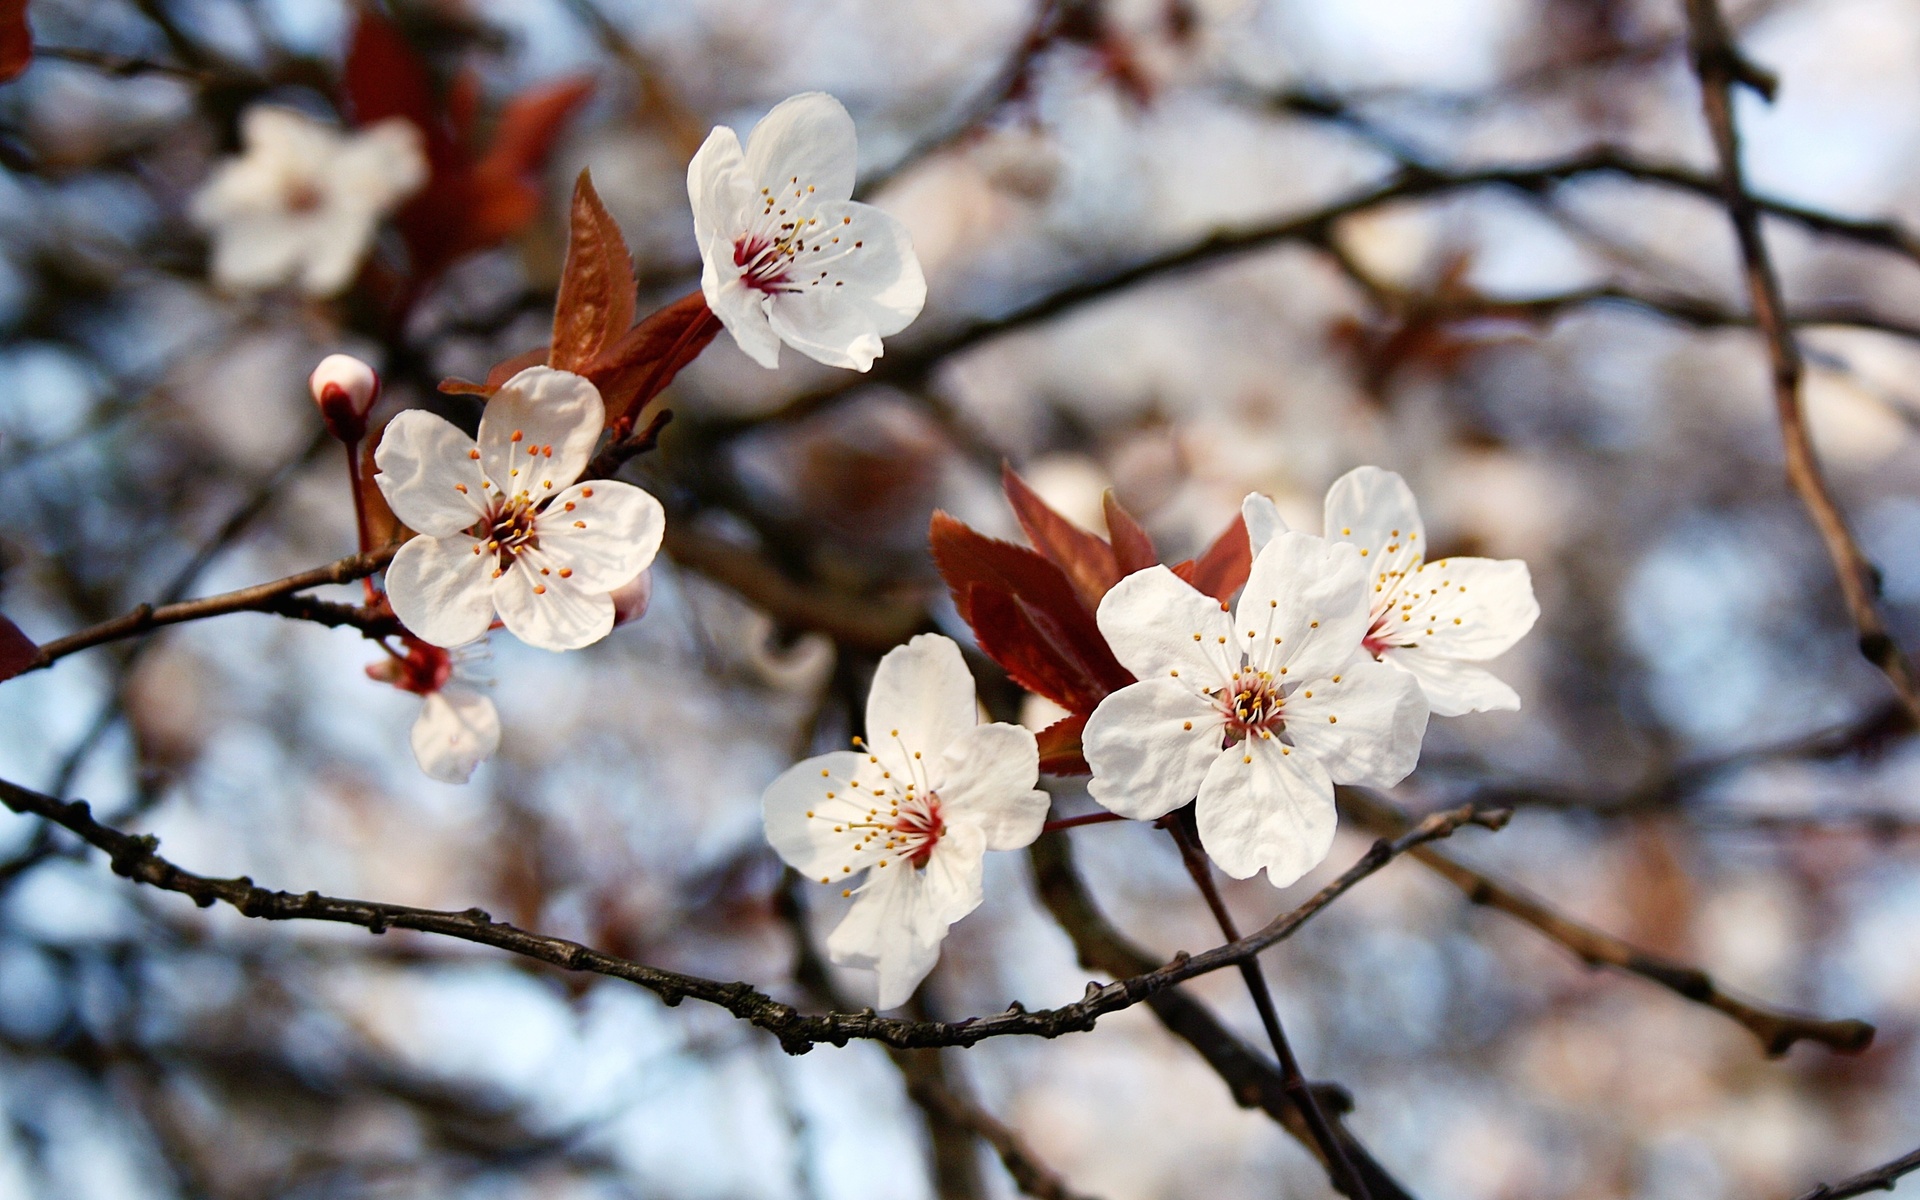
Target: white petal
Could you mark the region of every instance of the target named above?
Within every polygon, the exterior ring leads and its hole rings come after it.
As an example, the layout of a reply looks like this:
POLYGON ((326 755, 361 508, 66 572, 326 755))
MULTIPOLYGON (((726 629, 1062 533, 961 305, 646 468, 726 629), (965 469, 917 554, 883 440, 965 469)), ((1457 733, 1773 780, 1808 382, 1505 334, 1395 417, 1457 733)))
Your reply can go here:
POLYGON ((344 290, 352 281, 371 243, 377 222, 371 214, 350 210, 326 213, 324 221, 311 222, 298 282, 305 294, 318 297, 333 296, 344 290))
POLYGON ((924 761, 940 758, 950 745, 978 724, 974 681, 955 642, 937 634, 922 634, 888 652, 879 663, 868 697, 866 712, 866 737, 870 751, 892 771, 914 779, 913 751, 921 752, 924 761))
POLYGON ((596 481, 573 486, 556 496, 535 520, 539 548, 523 556, 528 567, 549 569, 557 576, 563 569, 574 586, 588 592, 609 592, 630 581, 653 562, 664 534, 664 510, 658 501, 643 489, 615 481, 596 481))
POLYGON ((569 487, 586 467, 605 422, 605 407, 597 388, 583 376, 536 365, 513 375, 487 403, 480 422, 478 439, 482 469, 494 486, 510 496, 524 490, 535 503, 569 487))
POLYGON ((1255 666, 1291 681, 1330 675, 1357 654, 1369 625, 1366 576, 1353 545, 1332 543, 1296 530, 1277 534, 1255 558, 1236 613, 1231 637, 1255 666))
POLYGON ((1313 756, 1335 782, 1382 787, 1393 786, 1416 766, 1428 718, 1428 705, 1414 676, 1362 656, 1335 673, 1339 681, 1326 677, 1302 685, 1285 702, 1285 735, 1299 751, 1313 756))
POLYGON ((1418 561, 1426 548, 1425 532, 1414 497, 1401 475, 1372 466, 1362 466, 1335 480, 1324 501, 1325 536, 1331 541, 1351 541, 1363 550, 1370 582, 1387 590, 1418 561))
POLYGON ((1033 732, 1017 726, 995 723, 974 726, 950 743, 935 766, 933 783, 941 802, 943 817, 949 824, 964 822, 977 826, 984 834, 986 850, 1013 850, 1029 844, 1039 835, 1049 808, 1050 796, 1033 788, 1038 776, 1038 750, 1033 732))
POLYGON ((905 328, 919 315, 926 297, 925 278, 905 227, 889 214, 866 204, 845 203, 819 206, 816 217, 827 232, 816 233, 787 272, 794 290, 777 293, 766 308, 772 329, 783 341, 820 362, 865 372, 882 352, 881 338, 905 328))
POLYGON ((914 869, 906 860, 892 860, 886 868, 874 867, 855 904, 827 941, 828 957, 837 964, 876 971, 878 987, 877 1007, 885 1009, 905 1003, 938 960, 939 949, 951 924, 977 908, 982 899, 983 838, 979 830, 961 825, 944 836, 924 869, 914 869))
POLYGON ((840 201, 851 198, 857 165, 857 137, 853 120, 837 99, 820 91, 797 95, 775 106, 751 131, 746 148, 746 175, 757 190, 764 187, 785 198, 798 191, 802 199, 810 193, 820 200, 840 201))
POLYGON ((1471 712, 1519 710, 1522 701, 1514 689, 1486 670, 1454 659, 1443 658, 1426 649, 1394 647, 1384 651, 1382 662, 1411 674, 1418 682, 1435 716, 1456 716, 1471 712))
POLYGON ((332 168, 334 190, 348 202, 380 216, 392 211, 400 202, 423 187, 429 177, 423 137, 418 127, 402 117, 389 117, 359 131, 350 138, 335 159, 332 168))
POLYGON ((1253 739, 1219 753, 1200 787, 1196 815, 1199 835, 1206 852, 1221 869, 1234 878, 1249 878, 1264 867, 1275 887, 1288 886, 1324 860, 1331 847, 1337 821, 1331 779, 1311 757, 1272 741, 1253 739))
POLYGON ((1396 641, 1419 646, 1436 656, 1469 661, 1488 660, 1506 651, 1531 629, 1539 614, 1526 562, 1457 556, 1420 566, 1402 585, 1387 621, 1396 641))
POLYGON ((731 128, 720 126, 713 129, 689 163, 687 177, 689 198, 695 225, 696 240, 705 248, 710 239, 723 239, 730 251, 732 238, 743 231, 752 195, 752 187, 744 172, 744 157, 738 138, 731 128))
POLYGON ((490 584, 495 562, 491 555, 475 552, 479 542, 459 534, 449 537, 417 536, 400 547, 385 574, 387 597, 401 623, 418 638, 437 646, 453 648, 485 635, 495 613, 490 584))
POLYGON ((1218 754, 1225 735, 1224 721, 1218 710, 1191 689, 1171 680, 1155 679, 1125 687, 1105 698, 1090 717, 1083 734, 1083 749, 1093 775, 1088 789, 1096 801, 1112 811, 1134 819, 1153 820, 1193 800, 1210 763, 1218 754))
POLYGON ((1250 493, 1243 499, 1242 514, 1249 537, 1251 551, 1255 556, 1277 535, 1287 531, 1288 527, 1271 498, 1259 493, 1250 493))
POLYGON ((603 639, 613 626, 614 608, 610 590, 589 590, 555 574, 542 577, 524 557, 492 583, 492 602, 507 630, 528 645, 557 652, 581 648, 603 639))
POLYGON ((431 537, 448 537, 474 525, 485 513, 480 465, 472 456, 474 441, 441 417, 419 410, 406 410, 389 422, 375 451, 375 481, 396 516, 409 527, 431 537))
POLYGON ((411 731, 411 747, 419 765, 428 776, 449 783, 466 783, 479 763, 491 757, 499 746, 501 731, 495 706, 489 697, 467 688, 451 685, 424 697, 421 711, 411 731))
POLYGON ((765 293, 747 286, 741 281, 739 269, 732 265, 730 248, 703 249, 702 287, 709 309, 727 330, 743 353, 760 365, 769 369, 778 368, 780 341, 769 320, 765 293))
POLYGON ((1102 599, 1096 614, 1097 624, 1118 660, 1141 680, 1178 678, 1194 690, 1215 687, 1230 678, 1239 664, 1239 650, 1231 644, 1232 624, 1220 602, 1198 591, 1163 566, 1158 565, 1122 578, 1102 599))
POLYGON ((213 277, 221 287, 233 290, 256 290, 271 287, 286 280, 297 270, 302 252, 302 243, 297 233, 297 224, 276 214, 224 218, 215 230, 211 270, 213 277))
POLYGON ((780 857, 802 875, 817 881, 841 878, 843 867, 853 865, 848 856, 849 837, 834 832, 834 821, 809 815, 823 810, 846 790, 848 782, 859 777, 867 757, 845 750, 805 759, 786 770, 769 785, 763 795, 762 810, 766 836, 780 857))

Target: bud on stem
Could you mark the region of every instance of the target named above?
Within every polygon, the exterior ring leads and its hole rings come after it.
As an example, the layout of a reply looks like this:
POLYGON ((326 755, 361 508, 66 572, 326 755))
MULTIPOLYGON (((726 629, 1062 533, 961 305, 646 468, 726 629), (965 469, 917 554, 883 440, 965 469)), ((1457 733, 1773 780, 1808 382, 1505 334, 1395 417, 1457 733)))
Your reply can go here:
POLYGON ((359 442, 365 435, 368 414, 380 395, 380 379, 371 366, 356 358, 343 354, 332 354, 323 359, 310 376, 309 383, 311 393, 329 433, 338 440, 350 446, 359 442))

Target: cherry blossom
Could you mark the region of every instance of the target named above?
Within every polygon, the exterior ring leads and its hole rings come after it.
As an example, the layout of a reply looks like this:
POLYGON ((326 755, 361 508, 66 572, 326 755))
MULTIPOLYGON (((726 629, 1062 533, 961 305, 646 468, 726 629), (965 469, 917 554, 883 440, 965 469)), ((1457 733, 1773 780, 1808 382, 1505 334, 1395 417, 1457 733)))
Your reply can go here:
POLYGON ((1210 857, 1234 878, 1248 878, 1264 867, 1275 887, 1292 883, 1321 861, 1330 848, 1336 822, 1333 783, 1391 786, 1416 765, 1429 710, 1412 678, 1371 660, 1361 649, 1368 621, 1364 564, 1356 548, 1288 530, 1274 534, 1256 556, 1236 610, 1197 591, 1161 565, 1129 575, 1106 594, 1096 618, 1116 657, 1141 680, 1105 698, 1088 720, 1082 744, 1093 774, 1089 792, 1105 807, 1128 818, 1155 819, 1195 799, 1199 835, 1210 857))
POLYGON ((1325 498, 1325 536, 1358 545, 1369 569, 1370 618, 1364 646, 1376 658, 1417 678, 1435 715, 1450 716, 1479 711, 1519 709, 1521 700, 1511 687, 1474 663, 1498 657, 1529 631, 1540 614, 1525 562, 1456 556, 1428 563, 1424 559, 1425 533, 1415 498, 1400 475, 1365 465, 1336 480, 1325 498))
POLYGON ((808 878, 844 885, 843 895, 858 897, 827 943, 834 963, 876 972, 879 1008, 902 1005, 934 966, 949 926, 981 904, 984 853, 1025 847, 1039 835, 1049 806, 1047 794, 1035 789, 1039 756, 1033 733, 1008 724, 978 724, 974 682, 954 641, 926 633, 889 652, 879 664, 867 702, 868 741, 861 750, 829 753, 797 763, 768 786, 762 805, 768 839, 784 860, 808 878))
POLYGON ((403 634, 408 654, 384 659, 365 668, 369 677, 423 697, 421 710, 411 730, 410 743, 417 762, 426 775, 445 783, 467 783, 476 768, 499 748, 501 729, 494 703, 482 690, 473 663, 484 654, 484 642, 448 651, 403 634))
POLYGON ((347 287, 370 245, 378 222, 426 183, 429 174, 420 130, 402 118, 388 118, 359 131, 343 132, 294 110, 259 104, 246 112, 240 126, 245 153, 220 165, 194 198, 190 214, 213 238, 211 274, 224 287, 251 291, 290 282, 314 296, 332 296, 347 287))
POLYGON ((552 650, 576 649, 603 638, 616 620, 613 593, 652 563, 665 527, 660 502, 638 487, 611 481, 575 482, 588 463, 605 418, 598 389, 579 375, 536 365, 515 375, 490 399, 480 420, 478 442, 437 416, 417 410, 402 412, 388 427, 375 453, 376 479, 393 512, 419 535, 403 545, 386 571, 387 593, 395 613, 408 630, 429 643, 446 648, 474 640, 486 633, 496 613, 509 631, 530 645, 552 650))
POLYGON ((350 355, 335 353, 321 360, 309 378, 310 391, 330 434, 342 442, 356 443, 364 436, 367 416, 379 396, 381 380, 370 365, 350 355))
POLYGON ((688 188, 703 265, 702 288, 708 305, 745 353, 767 368, 777 367, 781 341, 825 364, 865 371, 883 351, 881 338, 903 330, 921 311, 927 287, 905 227, 882 209, 851 201, 857 158, 855 127, 844 107, 831 96, 814 91, 779 103, 755 128, 744 151, 732 128, 716 126, 688 166, 688 188))

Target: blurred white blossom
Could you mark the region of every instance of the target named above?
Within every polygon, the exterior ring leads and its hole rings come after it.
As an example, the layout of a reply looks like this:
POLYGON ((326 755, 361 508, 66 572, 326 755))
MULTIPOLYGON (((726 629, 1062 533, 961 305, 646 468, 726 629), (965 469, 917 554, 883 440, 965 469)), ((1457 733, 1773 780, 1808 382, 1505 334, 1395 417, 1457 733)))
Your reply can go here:
POLYGON ((497 612, 508 630, 528 644, 555 651, 579 648, 605 637, 615 621, 614 591, 635 578, 655 557, 664 529, 664 512, 656 499, 638 487, 613 481, 574 482, 587 465, 604 423, 604 403, 593 384, 579 375, 533 366, 512 377, 489 401, 480 422, 478 443, 438 416, 416 410, 403 411, 388 427, 376 452, 377 482, 397 517, 421 535, 403 545, 387 569, 387 592, 395 613, 411 633, 436 646, 456 646, 484 635, 497 612))
POLYGON ((688 166, 688 188, 703 265, 702 286, 707 303, 744 352, 764 367, 777 367, 781 341, 825 364, 865 371, 883 351, 881 339, 906 327, 920 312, 927 294, 923 274, 904 226, 888 212, 851 200, 857 161, 856 133, 851 117, 835 98, 818 92, 795 96, 775 107, 752 132, 745 151, 731 127, 715 127, 688 166))
POLYGON ((781 857, 802 874, 827 884, 866 871, 864 882, 843 893, 859 897, 827 942, 832 962, 876 972, 879 1008, 904 1004, 934 965, 949 927, 981 904, 985 851, 1019 849, 1039 836, 1050 803, 1046 793, 1035 789, 1039 754, 1033 733, 1004 723, 978 724, 974 683, 956 644, 945 637, 924 633, 882 658, 868 696, 866 753, 843 751, 810 758, 787 770, 768 787, 762 803, 767 837, 781 857))
POLYGON ((243 155, 222 163, 193 199, 192 217, 213 238, 211 273, 219 285, 249 291, 291 282, 310 295, 335 295, 349 285, 373 238, 378 222, 426 184, 429 172, 420 131, 402 118, 388 118, 359 131, 344 132, 291 109, 257 104, 242 118, 243 155))
POLYGON ((502 734, 496 707, 483 689, 486 681, 474 665, 485 656, 485 642, 477 642, 449 651, 409 638, 407 656, 384 659, 367 667, 369 677, 421 696, 423 705, 410 733, 410 744, 418 765, 430 778, 456 784, 468 782, 478 765, 496 753, 502 734))

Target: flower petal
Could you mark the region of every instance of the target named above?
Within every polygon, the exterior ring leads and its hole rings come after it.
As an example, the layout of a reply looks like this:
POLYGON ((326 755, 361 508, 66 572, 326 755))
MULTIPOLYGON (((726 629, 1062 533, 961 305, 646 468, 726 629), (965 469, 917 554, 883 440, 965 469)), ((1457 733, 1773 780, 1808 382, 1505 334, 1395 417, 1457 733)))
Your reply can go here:
POLYGON ((732 266, 730 246, 710 247, 703 243, 702 289, 710 310, 722 323, 743 353, 760 365, 770 370, 778 367, 781 340, 768 319, 766 294, 743 284, 738 268, 732 266))
POLYGON ((869 693, 866 711, 866 738, 869 749, 890 770, 909 778, 918 778, 912 754, 918 750, 926 761, 939 759, 952 744, 978 723, 974 680, 955 642, 937 634, 922 634, 888 652, 879 663, 869 693))
POLYGON ((576 485, 557 495, 535 520, 538 548, 523 556, 527 566, 550 569, 557 576, 563 571, 574 586, 588 592, 610 592, 630 581, 654 561, 666 525, 663 508, 655 498, 639 487, 612 480, 576 485))
POLYGON ((1193 588, 1165 566, 1155 566, 1123 578, 1102 597, 1096 616, 1097 623, 1117 659, 1141 680, 1179 678, 1193 690, 1217 686, 1232 676, 1239 663, 1238 649, 1231 645, 1232 624, 1221 603, 1193 588))
POLYGON ((1038 749, 1034 734, 1026 729, 1001 722, 974 726, 950 743, 936 764, 933 783, 941 802, 943 816, 949 825, 965 822, 976 826, 984 833, 986 850, 1009 850, 1028 845, 1039 835, 1049 809, 1050 796, 1034 787, 1038 774, 1038 749))
POLYGON ((507 629, 527 645, 558 652, 580 648, 601 640, 613 627, 614 607, 610 591, 586 589, 555 574, 542 577, 524 557, 492 582, 492 601, 507 629))
POLYGON ((853 120, 838 100, 824 92, 808 92, 789 98, 773 108, 750 132, 745 155, 746 176, 756 190, 765 188, 782 197, 798 191, 803 199, 810 193, 819 199, 837 201, 851 198, 857 165, 857 136, 853 120))
POLYGON ((1271 498, 1259 493, 1249 493, 1242 501, 1242 515, 1248 534, 1252 553, 1256 555, 1277 535, 1287 531, 1288 527, 1271 498))
POLYGON ((466 783, 478 765, 496 752, 502 735, 496 708, 489 697, 468 688, 451 685, 423 697, 422 709, 411 731, 411 747, 419 765, 428 776, 447 783, 466 783))
POLYGON ((902 330, 919 315, 926 297, 925 278, 905 227, 889 213, 863 203, 819 205, 816 217, 829 232, 816 233, 788 270, 792 289, 775 294, 766 309, 773 330, 784 342, 819 362, 865 372, 883 351, 881 338, 902 330))
POLYGON ((1153 820, 1192 800, 1226 736, 1221 713, 1192 689, 1170 679, 1152 679, 1123 688, 1105 698, 1090 717, 1082 737, 1083 752, 1094 774, 1088 789, 1096 801, 1115 813, 1138 820, 1153 820))
POLYGON ((1435 716, 1456 716, 1471 712, 1519 710, 1522 701, 1512 687, 1484 669, 1419 648, 1392 647, 1385 651, 1382 662, 1412 675, 1418 682, 1435 716))
POLYGON ((401 412, 387 425, 375 452, 375 481, 396 516, 409 527, 430 537, 449 537, 475 524, 486 512, 479 463, 471 456, 476 444, 459 429, 438 416, 417 409, 401 412))
POLYGON ((951 924, 977 908, 983 898, 983 836, 978 829, 960 825, 943 838, 924 869, 917 869, 904 859, 892 859, 887 867, 872 868, 855 904, 827 941, 829 959, 840 965, 874 970, 878 977, 877 1007, 885 1009, 905 1003, 937 962, 940 947, 951 924))
POLYGON ((711 237, 729 240, 741 230, 737 228, 748 214, 753 190, 745 171, 745 158, 737 136, 730 127, 720 126, 713 129, 689 163, 687 175, 688 193, 695 225, 696 239, 704 248, 711 237))
POLYGON ((1426 544, 1424 527, 1413 494, 1399 474, 1372 466, 1362 466, 1335 480, 1324 501, 1324 533, 1329 541, 1351 541, 1362 549, 1371 582, 1387 591, 1420 560, 1426 544))
POLYGON ((1403 582, 1390 623, 1398 641, 1415 645, 1439 657, 1471 661, 1490 659, 1506 651, 1531 629, 1539 614, 1527 564, 1520 560, 1497 560, 1469 557, 1456 557, 1422 565, 1403 582))
POLYGON ((423 534, 403 544, 387 568, 385 580, 388 599, 402 625, 425 642, 442 647, 459 646, 485 635, 494 615, 491 574, 495 566, 493 556, 476 552, 480 543, 461 534, 443 538, 423 534))
POLYGON ((535 504, 570 486, 586 467, 605 422, 605 407, 597 388, 583 376, 536 365, 513 375, 487 403, 480 422, 478 440, 483 471, 495 487, 509 496, 525 491, 535 504))
POLYGON ((1218 753, 1199 790, 1196 817, 1201 842, 1212 860, 1233 878, 1247 879, 1264 867, 1273 886, 1288 886, 1323 861, 1330 849, 1337 822, 1332 783, 1325 771, 1308 755, 1271 740, 1252 739, 1218 753))
POLYGON ((849 781, 856 779, 867 764, 866 756, 849 751, 838 751, 806 759, 787 769, 768 786, 761 801, 766 837, 781 858, 802 875, 821 882, 842 877, 842 868, 854 865, 848 856, 849 837, 835 832, 833 820, 814 816, 842 797, 849 781))
POLYGON ((1295 531, 1277 534, 1255 558, 1235 616, 1233 638, 1255 666, 1294 681, 1330 675, 1356 655, 1369 625, 1366 577, 1355 547, 1295 531))
POLYGON ((1428 704, 1414 676, 1362 656, 1331 676, 1301 685, 1285 702, 1285 736, 1298 751, 1311 755, 1336 783, 1390 787, 1411 772, 1417 763, 1428 718, 1428 704))

